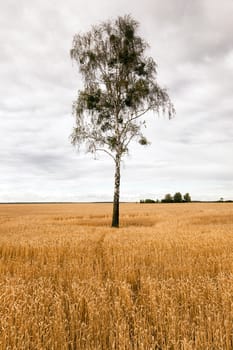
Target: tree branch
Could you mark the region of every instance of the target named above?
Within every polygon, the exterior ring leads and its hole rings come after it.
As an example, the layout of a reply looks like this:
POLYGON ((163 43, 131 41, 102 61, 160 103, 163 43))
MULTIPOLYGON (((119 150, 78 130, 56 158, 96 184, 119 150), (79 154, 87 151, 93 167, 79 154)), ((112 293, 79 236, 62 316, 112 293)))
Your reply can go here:
POLYGON ((151 106, 149 106, 149 107, 142 111, 140 111, 142 112, 134 117, 130 118, 126 121, 125 125, 122 129, 120 135, 122 136, 126 130, 127 133, 127 128, 131 121, 135 120, 139 118, 148 112, 151 108, 151 106))
POLYGON ((128 146, 132 139, 136 136, 138 135, 136 134, 132 135, 131 136, 128 140, 128 142, 126 142, 124 146, 126 150, 127 148, 128 150, 128 146))
POLYGON ((102 151, 108 154, 114 161, 115 163, 116 161, 115 157, 111 154, 111 153, 104 149, 100 148, 96 148, 95 151, 102 151))
POLYGON ((138 115, 136 115, 136 116, 131 118, 131 119, 128 120, 128 122, 132 122, 131 121, 139 118, 146 113, 151 109, 151 106, 148 107, 148 108, 143 111, 138 115))

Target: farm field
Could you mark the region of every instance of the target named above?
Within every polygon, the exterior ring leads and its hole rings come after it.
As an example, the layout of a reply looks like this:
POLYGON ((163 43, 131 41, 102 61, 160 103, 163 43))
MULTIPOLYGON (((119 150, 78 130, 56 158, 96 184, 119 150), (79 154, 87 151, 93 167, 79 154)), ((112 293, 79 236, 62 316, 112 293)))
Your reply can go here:
POLYGON ((140 350, 233 350, 233 203, 184 203, 182 204, 121 204, 121 226, 118 230, 110 228, 112 208, 112 204, 22 204, 0 205, 0 349, 19 350, 95 350, 99 349, 140 350))

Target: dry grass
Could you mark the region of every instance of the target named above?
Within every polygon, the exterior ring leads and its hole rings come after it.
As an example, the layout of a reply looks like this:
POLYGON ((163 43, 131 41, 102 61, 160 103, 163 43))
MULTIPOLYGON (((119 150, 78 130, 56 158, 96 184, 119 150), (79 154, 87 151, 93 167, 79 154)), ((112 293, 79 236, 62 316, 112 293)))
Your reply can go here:
POLYGON ((233 350, 233 204, 218 204, 202 204, 158 205, 122 204, 121 209, 121 226, 119 230, 109 228, 111 220, 111 205, 105 204, 85 205, 0 205, 0 349, 30 350, 45 349, 51 350, 98 349, 138 349, 229 350, 233 350))

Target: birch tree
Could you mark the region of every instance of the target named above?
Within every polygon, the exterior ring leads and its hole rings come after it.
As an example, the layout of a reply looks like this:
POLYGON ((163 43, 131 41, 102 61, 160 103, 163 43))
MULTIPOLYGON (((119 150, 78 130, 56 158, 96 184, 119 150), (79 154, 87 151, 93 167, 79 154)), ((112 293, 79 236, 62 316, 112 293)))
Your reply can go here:
POLYGON ((138 34, 138 23, 130 16, 118 17, 115 21, 108 21, 92 27, 89 32, 76 34, 73 39, 72 48, 70 52, 72 58, 77 64, 83 80, 83 87, 78 93, 77 98, 73 103, 73 114, 75 118, 75 125, 71 137, 73 145, 85 145, 87 151, 92 153, 104 152, 111 157, 115 165, 115 174, 113 204, 112 227, 119 227, 120 172, 122 159, 128 152, 131 141, 136 140, 142 145, 147 145, 148 142, 142 131, 145 124, 144 116, 150 110, 158 113, 161 110, 167 113, 170 118, 175 111, 166 90, 160 87, 157 82, 157 65, 152 58, 145 55, 148 44, 138 34))

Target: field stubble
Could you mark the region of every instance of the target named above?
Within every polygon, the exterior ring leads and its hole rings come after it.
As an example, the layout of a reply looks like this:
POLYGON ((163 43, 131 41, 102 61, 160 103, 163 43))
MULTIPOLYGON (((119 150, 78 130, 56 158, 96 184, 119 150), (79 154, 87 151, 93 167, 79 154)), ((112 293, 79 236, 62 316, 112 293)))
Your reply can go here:
POLYGON ((109 229, 111 218, 111 204, 0 205, 0 349, 29 350, 33 349, 62 350, 88 349, 175 350, 233 350, 233 208, 232 204, 187 204, 178 205, 121 204, 121 229, 109 229))

